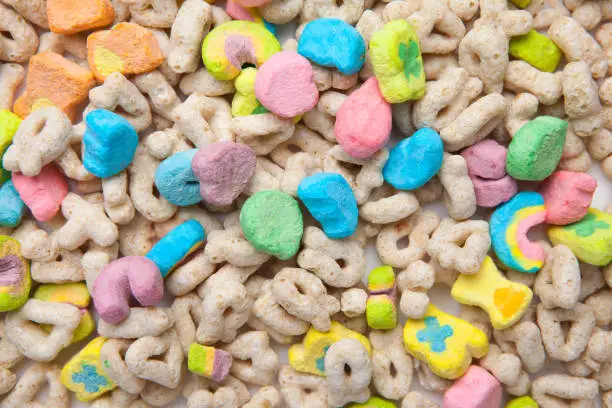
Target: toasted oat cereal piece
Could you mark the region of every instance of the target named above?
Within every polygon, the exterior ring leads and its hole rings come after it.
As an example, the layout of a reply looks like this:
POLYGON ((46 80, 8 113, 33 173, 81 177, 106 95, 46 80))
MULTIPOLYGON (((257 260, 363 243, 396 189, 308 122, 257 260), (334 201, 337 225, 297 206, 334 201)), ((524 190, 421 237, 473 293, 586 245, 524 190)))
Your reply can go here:
POLYGON ((589 400, 593 401, 597 397, 598 391, 598 386, 597 381, 564 375, 556 374, 550 374, 542 377, 535 380, 532 387, 532 394, 535 400, 538 402, 539 406, 561 408, 573 406, 579 406, 578 403, 583 402, 579 405, 585 406, 589 406, 589 400))
POLYGON ((136 24, 130 23, 121 23, 109 30, 96 32, 88 36, 87 43, 89 65, 98 81, 102 82, 110 73, 117 72, 128 75, 145 73, 153 70, 162 64, 164 57, 156 39, 150 31, 136 24))
POLYGON ((3 408, 24 407, 43 407, 66 408, 70 407, 69 395, 65 388, 60 381, 60 367, 55 364, 46 364, 38 363, 29 367, 22 376, 14 389, 1 404, 3 408), (48 385, 48 394, 44 403, 40 401, 38 395, 42 387, 46 382, 48 385))
POLYGON ((44 29, 48 29, 49 27, 47 16, 47 0, 2 0, 0 2, 12 7, 26 19, 44 29))
POLYGON ((27 77, 27 84, 25 92, 15 101, 14 112, 23 118, 27 117, 32 111, 44 107, 55 106, 63 111, 74 121, 76 113, 76 107, 87 98, 89 91, 95 84, 92 74, 89 70, 78 65, 53 52, 46 52, 35 55, 30 59, 27 77))
POLYGON ((589 65, 591 72, 595 78, 602 78, 606 74, 608 67, 608 63, 604 53, 601 47, 596 41, 577 21, 570 17, 562 17, 555 20, 549 29, 548 36, 563 52, 568 61, 584 61, 589 65))
POLYGON ((39 39, 35 30, 22 16, 9 7, 0 4, 0 31, 3 33, 0 36, 0 61, 15 62, 26 62, 37 50, 39 43, 39 39), (3 34, 8 32, 8 36, 3 34))
MULTIPOLYGON (((10 111, 12 108, 14 100, 17 90, 24 78, 25 69, 21 65, 14 63, 0 64, 0 110, 10 111)), ((4 115, 4 113, 0 113, 0 117, 4 115)))

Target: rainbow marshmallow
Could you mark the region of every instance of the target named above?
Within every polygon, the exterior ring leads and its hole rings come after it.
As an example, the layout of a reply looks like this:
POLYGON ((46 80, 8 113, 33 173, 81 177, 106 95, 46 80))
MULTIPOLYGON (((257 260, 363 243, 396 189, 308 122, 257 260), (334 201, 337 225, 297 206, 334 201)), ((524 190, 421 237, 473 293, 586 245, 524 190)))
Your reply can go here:
POLYGON ((21 243, 10 236, 0 236, 0 312, 10 311, 21 307, 28 299, 32 283, 30 272, 30 261, 21 256, 21 243))
POLYGON ((179 225, 173 229, 152 247, 145 257, 154 262, 158 267, 163 278, 164 278, 186 257, 201 245, 205 239, 205 233, 204 229, 198 221, 190 220, 179 225))
POLYGON ((543 195, 533 192, 521 192, 506 203, 497 208, 490 218, 490 234, 494 249, 498 258, 508 267, 526 273, 536 273, 543 265, 545 258, 545 252, 539 245, 530 241, 527 236, 528 231, 533 227, 544 222, 546 215, 543 195))
POLYGON ((261 25, 248 21, 235 20, 221 24, 211 31, 206 37, 202 46, 202 57, 204 64, 213 77, 219 80, 232 80, 238 76, 242 69, 244 64, 251 64, 259 67, 272 55, 281 50, 280 44, 274 35, 261 25))
POLYGON ((231 354, 223 350, 217 349, 213 347, 204 346, 196 343, 192 343, 189 348, 188 353, 188 368, 192 373, 209 378, 217 382, 222 382, 228 375, 233 362, 233 358, 231 354))
POLYGON ((368 277, 368 290, 369 294, 366 306, 366 316, 369 327, 378 330, 386 330, 395 328, 397 324, 397 312, 395 303, 396 297, 395 278, 395 274, 391 266, 383 266, 375 268, 371 271, 368 277))
POLYGON ((371 295, 385 293, 389 294, 390 292, 394 291, 395 285, 395 274, 391 266, 381 266, 376 268, 371 271, 368 277, 368 290, 371 295))

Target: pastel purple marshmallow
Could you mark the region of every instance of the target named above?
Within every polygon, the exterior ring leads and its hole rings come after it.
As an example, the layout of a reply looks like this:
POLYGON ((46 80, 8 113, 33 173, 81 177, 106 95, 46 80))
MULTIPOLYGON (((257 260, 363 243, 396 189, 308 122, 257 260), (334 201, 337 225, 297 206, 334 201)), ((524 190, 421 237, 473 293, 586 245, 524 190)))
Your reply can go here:
POLYGON ((513 178, 508 175, 496 180, 490 180, 475 176, 471 176, 471 179, 474 186, 476 197, 476 202, 478 206, 492 208, 511 199, 518 191, 517 183, 513 178))
POLYGON ((466 162, 470 176, 477 176, 483 178, 496 180, 505 176, 506 172, 506 159, 507 149, 493 140, 486 139, 464 150, 461 154, 464 158, 466 162))
POLYGON ((103 269, 95 280, 92 292, 95 307, 102 319, 111 324, 118 324, 127 318, 130 312, 130 301, 132 297, 142 306, 155 306, 162 300, 164 292, 164 281, 157 265, 150 259, 140 256, 127 256, 112 262, 103 269))
POLYGON ((256 156, 252 149, 247 146, 230 142, 216 142, 201 148, 195 155, 192 161, 192 169, 200 184, 200 194, 206 202, 216 205, 229 205, 243 192, 255 172, 256 162, 256 156))

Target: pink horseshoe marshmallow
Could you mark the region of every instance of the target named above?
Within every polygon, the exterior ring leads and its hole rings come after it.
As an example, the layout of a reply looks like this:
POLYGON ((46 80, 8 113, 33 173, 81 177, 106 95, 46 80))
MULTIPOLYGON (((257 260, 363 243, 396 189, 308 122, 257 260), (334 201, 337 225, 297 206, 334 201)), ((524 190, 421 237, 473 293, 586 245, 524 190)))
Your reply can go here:
POLYGON ((139 256, 129 256, 114 261, 103 269, 95 281, 92 293, 95 307, 102 319, 111 324, 117 324, 126 319, 131 311, 129 302, 132 295, 142 306, 153 306, 161 301, 164 291, 164 284, 162 276, 156 264, 147 258, 139 256))

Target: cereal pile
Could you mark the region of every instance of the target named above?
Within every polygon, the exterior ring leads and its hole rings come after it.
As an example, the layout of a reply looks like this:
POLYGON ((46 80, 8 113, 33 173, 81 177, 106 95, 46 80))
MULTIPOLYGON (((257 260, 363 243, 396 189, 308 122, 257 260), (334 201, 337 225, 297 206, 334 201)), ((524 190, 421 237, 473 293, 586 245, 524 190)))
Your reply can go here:
POLYGON ((434 408, 439 406, 413 386, 443 394, 443 408, 612 408, 612 211, 590 207, 598 184, 588 172, 594 164, 612 180, 612 0, 229 0, 224 4, 195 0, 0 0, 0 408, 68 408, 74 396, 94 408, 147 408, 181 404, 189 408, 434 408), (443 283, 461 307, 457 317, 438 308, 431 287, 443 283), (381 267, 366 269, 365 246, 375 246, 381 267), (426 205, 443 202, 449 217, 442 219, 426 205), (281 44, 276 33, 297 27, 294 36, 281 44), (403 136, 397 145, 389 141, 392 131, 403 136))

